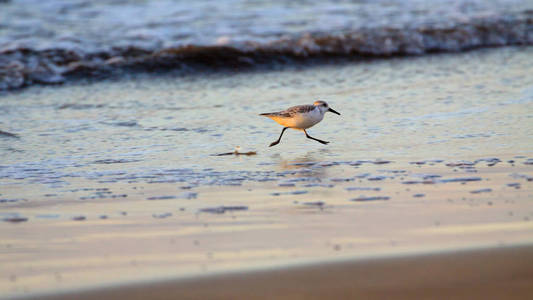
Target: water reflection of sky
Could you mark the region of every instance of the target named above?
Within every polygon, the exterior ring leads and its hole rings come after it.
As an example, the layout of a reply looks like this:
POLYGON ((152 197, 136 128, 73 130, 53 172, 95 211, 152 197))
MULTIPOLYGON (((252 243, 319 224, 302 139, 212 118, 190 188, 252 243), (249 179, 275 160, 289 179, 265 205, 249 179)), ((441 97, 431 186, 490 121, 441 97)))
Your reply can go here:
POLYGON ((506 49, 495 51, 483 51, 451 56, 427 57, 376 62, 371 64, 327 65, 304 69, 227 75, 223 74, 187 78, 139 76, 133 79, 58 87, 34 88, 4 96, 0 108, 2 130, 18 134, 19 138, 2 137, 0 175, 4 183, 41 184, 52 186, 66 186, 76 178, 98 182, 140 182, 163 181, 197 185, 233 185, 248 181, 275 181, 284 176, 311 177, 320 180, 331 177, 343 177, 320 164, 333 163, 348 167, 359 161, 393 160, 408 161, 492 156, 500 151, 515 154, 531 152, 528 104, 531 100, 530 49, 506 49), (322 122, 308 131, 312 135, 332 142, 326 147, 307 139, 302 132, 289 130, 277 146, 269 148, 268 144, 278 137, 281 127, 267 118, 259 117, 258 113, 285 108, 292 105, 312 102, 316 98, 326 99, 342 116, 328 114, 322 122), (241 146, 244 151, 258 151, 256 156, 218 157, 211 155, 234 150, 235 146, 241 146), (416 72, 430 62, 437 71, 438 76, 416 72), (485 62, 486 71, 481 74, 470 72, 481 60, 485 62), (512 85, 501 83, 501 76, 515 78, 512 85), (485 85, 482 93, 471 87, 485 85), (500 68, 502 59, 506 64, 505 71, 500 68), (444 72, 440 65, 454 71, 444 72))

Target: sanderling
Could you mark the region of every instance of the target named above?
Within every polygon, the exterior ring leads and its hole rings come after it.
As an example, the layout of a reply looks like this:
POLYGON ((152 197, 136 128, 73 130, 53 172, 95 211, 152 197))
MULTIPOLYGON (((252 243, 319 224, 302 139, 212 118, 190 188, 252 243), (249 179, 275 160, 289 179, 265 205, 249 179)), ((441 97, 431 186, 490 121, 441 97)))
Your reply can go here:
POLYGON ((310 128, 321 121, 327 111, 340 115, 338 112, 330 108, 326 102, 322 101, 316 101, 311 105, 300 105, 291 107, 283 111, 268 113, 263 113, 259 115, 268 117, 284 127, 278 139, 270 144, 270 147, 277 145, 280 141, 282 136, 286 129, 290 128, 304 131, 307 138, 317 141, 323 144, 328 144, 329 142, 314 138, 307 134, 306 129, 310 128))

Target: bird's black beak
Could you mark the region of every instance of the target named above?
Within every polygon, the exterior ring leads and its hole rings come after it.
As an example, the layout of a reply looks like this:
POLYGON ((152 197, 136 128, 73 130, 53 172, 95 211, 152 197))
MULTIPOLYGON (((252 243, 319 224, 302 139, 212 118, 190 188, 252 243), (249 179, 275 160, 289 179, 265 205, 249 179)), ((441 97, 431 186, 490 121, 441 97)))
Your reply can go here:
POLYGON ((336 111, 331 108, 329 108, 328 111, 334 113, 338 115, 342 115, 340 113, 336 111))

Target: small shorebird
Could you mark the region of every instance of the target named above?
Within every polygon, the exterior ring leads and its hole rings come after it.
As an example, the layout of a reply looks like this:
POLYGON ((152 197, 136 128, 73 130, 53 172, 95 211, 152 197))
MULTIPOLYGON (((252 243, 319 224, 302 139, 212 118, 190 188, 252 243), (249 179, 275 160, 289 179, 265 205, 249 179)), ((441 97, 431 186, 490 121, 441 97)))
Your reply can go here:
POLYGON ((286 129, 290 128, 304 131, 307 138, 317 141, 323 144, 328 144, 329 142, 314 138, 308 135, 306 131, 309 128, 320 122, 323 118, 325 113, 328 111, 339 115, 341 114, 330 108, 326 102, 322 101, 316 101, 311 105, 300 105, 291 107, 283 111, 268 113, 263 113, 259 115, 268 117, 284 127, 278 139, 270 144, 270 147, 277 145, 281 140, 281 138, 286 129))

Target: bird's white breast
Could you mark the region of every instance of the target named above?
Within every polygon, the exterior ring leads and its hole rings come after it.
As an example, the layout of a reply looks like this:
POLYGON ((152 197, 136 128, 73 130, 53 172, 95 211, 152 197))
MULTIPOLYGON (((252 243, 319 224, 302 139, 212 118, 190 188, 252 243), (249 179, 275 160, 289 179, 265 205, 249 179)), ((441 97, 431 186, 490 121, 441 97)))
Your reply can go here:
POLYGON ((323 115, 318 108, 313 110, 306 113, 299 113, 294 115, 290 118, 275 118, 274 120, 283 126, 298 129, 306 129, 311 127, 318 123, 322 120, 324 115, 323 115))

